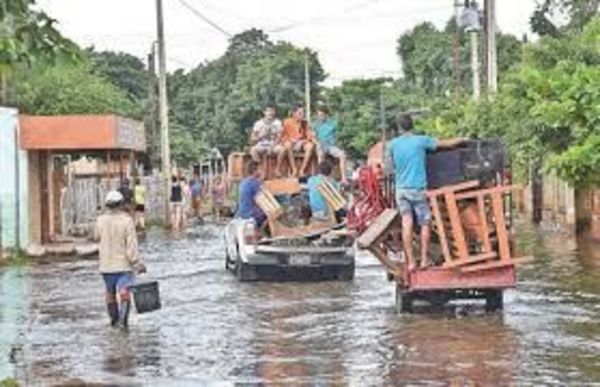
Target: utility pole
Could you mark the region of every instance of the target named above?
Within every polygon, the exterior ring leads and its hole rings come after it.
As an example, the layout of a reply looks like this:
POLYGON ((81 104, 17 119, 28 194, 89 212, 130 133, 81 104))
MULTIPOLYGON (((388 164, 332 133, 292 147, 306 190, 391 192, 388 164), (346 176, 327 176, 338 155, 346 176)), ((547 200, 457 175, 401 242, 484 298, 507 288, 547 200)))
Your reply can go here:
POLYGON ((455 32, 453 45, 454 65, 455 87, 455 96, 456 100, 460 99, 461 91, 461 74, 460 51, 460 40, 459 17, 459 11, 461 4, 459 1, 455 0, 454 4, 455 16, 455 22, 456 28, 455 32))
POLYGON ((164 35, 162 0, 156 0, 157 16, 158 53, 159 69, 159 114, 161 133, 162 174, 164 181, 165 207, 165 220, 167 225, 170 224, 170 209, 169 204, 170 194, 170 177, 171 173, 170 160, 169 129, 167 99, 166 68, 166 57, 164 35))
POLYGON ((478 31, 473 30, 470 32, 471 44, 471 60, 472 80, 473 96, 474 100, 478 100, 480 96, 480 85, 479 62, 478 31))
POLYGON ((305 52, 305 90, 306 120, 310 123, 311 109, 311 99, 310 80, 309 61, 308 48, 305 52))
POLYGON ((158 140, 160 136, 156 122, 157 117, 156 112, 157 112, 156 105, 156 46, 157 42, 153 42, 148 58, 148 107, 149 115, 147 118, 149 129, 149 145, 151 156, 151 162, 154 167, 160 163, 159 155, 160 149, 160 145, 158 140))
POLYGON ((486 46, 486 69, 487 91, 494 94, 497 90, 497 57, 496 34, 496 18, 495 14, 496 7, 495 0, 485 0, 485 28, 486 40, 485 38, 486 46))

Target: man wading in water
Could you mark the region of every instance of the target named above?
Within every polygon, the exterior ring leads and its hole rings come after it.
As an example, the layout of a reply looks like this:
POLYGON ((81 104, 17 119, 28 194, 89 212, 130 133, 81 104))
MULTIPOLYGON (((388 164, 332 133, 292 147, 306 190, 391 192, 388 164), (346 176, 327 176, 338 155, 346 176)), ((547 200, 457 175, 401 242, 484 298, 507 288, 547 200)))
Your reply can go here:
POLYGON ((124 209, 124 197, 119 191, 111 191, 106 195, 105 204, 108 210, 97 219, 94 231, 94 239, 99 242, 99 268, 104 280, 106 289, 105 298, 107 309, 110 319, 111 326, 119 326, 125 330, 128 325, 128 318, 130 309, 131 299, 129 287, 134 284, 134 271, 144 273, 146 268, 139 258, 137 237, 134 220, 124 209))

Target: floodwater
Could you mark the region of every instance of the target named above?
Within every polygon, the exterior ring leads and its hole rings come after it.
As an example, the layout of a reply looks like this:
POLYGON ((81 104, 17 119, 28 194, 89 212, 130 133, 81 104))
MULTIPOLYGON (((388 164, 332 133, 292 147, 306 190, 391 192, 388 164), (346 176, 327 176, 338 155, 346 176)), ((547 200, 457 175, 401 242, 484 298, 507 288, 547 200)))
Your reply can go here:
POLYGON ((206 226, 191 229, 184 237, 170 238, 160 231, 151 232, 140 247, 150 269, 145 278, 160 281, 163 310, 144 315, 133 315, 129 334, 108 327, 104 309, 102 283, 93 260, 62 262, 0 269, 0 379, 13 376, 24 385, 77 385, 81 383, 119 385, 176 385, 287 384, 376 386, 381 385, 531 385, 582 385, 600 383, 600 246, 584 245, 558 234, 547 235, 527 228, 520 232, 522 249, 535 253, 535 263, 520 270, 517 290, 506 291, 504 313, 485 314, 482 306, 451 306, 441 311, 426 309, 411 315, 396 315, 394 304, 394 289, 373 257, 359 255, 354 282, 298 283, 238 283, 224 268, 222 227, 206 226))

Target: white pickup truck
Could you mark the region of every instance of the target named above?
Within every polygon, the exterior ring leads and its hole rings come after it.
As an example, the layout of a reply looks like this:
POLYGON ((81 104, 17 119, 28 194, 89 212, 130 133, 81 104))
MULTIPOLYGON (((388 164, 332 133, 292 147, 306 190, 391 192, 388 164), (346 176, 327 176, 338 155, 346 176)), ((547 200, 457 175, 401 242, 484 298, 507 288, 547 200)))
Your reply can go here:
POLYGON ((257 240, 255 226, 253 220, 245 220, 235 218, 227 225, 225 233, 225 267, 233 272, 240 281, 277 280, 298 280, 306 281, 329 280, 338 280, 349 281, 354 278, 355 262, 353 240, 341 225, 339 229, 333 228, 328 230, 293 238, 265 238, 257 240))

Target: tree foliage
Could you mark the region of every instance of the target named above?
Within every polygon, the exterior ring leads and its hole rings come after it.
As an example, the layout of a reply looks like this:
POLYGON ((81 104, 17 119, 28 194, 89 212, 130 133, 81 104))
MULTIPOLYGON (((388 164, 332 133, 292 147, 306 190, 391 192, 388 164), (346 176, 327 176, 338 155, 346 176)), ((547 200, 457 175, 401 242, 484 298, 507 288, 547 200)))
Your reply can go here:
POLYGON ((148 87, 149 74, 144 63, 137 57, 127 53, 107 51, 97 52, 92 47, 86 50, 92 66, 92 69, 95 73, 105 77, 112 83, 124 91, 132 101, 145 101, 148 97, 149 85, 148 87))
POLYGON ((0 103, 11 104, 8 85, 9 78, 13 73, 26 71, 33 65, 41 63, 53 63, 59 59, 73 61, 80 57, 80 51, 74 43, 61 35, 54 25, 55 21, 43 12, 32 8, 35 2, 34 0, 0 0, 0 75, 2 82, 0 89, 0 103))
POLYGON ((600 0, 543 0, 538 3, 536 10, 530 19, 531 30, 541 36, 547 36, 558 37, 563 33, 570 30, 581 31, 588 22, 599 13, 600 0), (566 19, 566 23, 562 26, 553 20, 557 18, 562 19, 566 19))
POLYGON ((522 63, 507 74, 500 85, 500 92, 490 101, 466 102, 459 106, 448 104, 440 108, 428 124, 446 133, 486 137, 503 137, 508 144, 515 165, 523 174, 532 160, 544 160, 548 167, 555 169, 561 177, 577 185, 585 181, 595 181, 600 165, 597 157, 591 157, 597 146, 596 136, 600 134, 600 37, 600 17, 587 24, 582 33, 573 31, 558 38, 544 37, 538 42, 526 46, 522 63))
MULTIPOLYGON (((423 93, 432 96, 450 95, 456 85, 453 47, 457 29, 455 21, 450 19, 444 30, 439 30, 431 23, 427 22, 421 23, 399 37, 396 51, 402 63, 402 68, 405 82, 412 92, 423 93)), ((499 70, 501 74, 520 61, 522 43, 513 36, 499 33, 497 38, 499 70)), ((470 40, 468 34, 459 29, 458 40, 460 53, 459 62, 461 77, 461 89, 469 94, 472 90, 472 73, 470 64, 471 58, 470 40)), ((480 48, 484 46, 480 44, 480 48)))
POLYGON ((35 68, 26 74, 22 73, 17 75, 14 82, 15 92, 15 104, 23 113, 43 115, 74 114, 98 114, 113 113, 140 119, 141 113, 134 103, 127 98, 124 92, 101 77, 93 73, 89 64, 85 63, 59 64, 49 67, 35 68))

